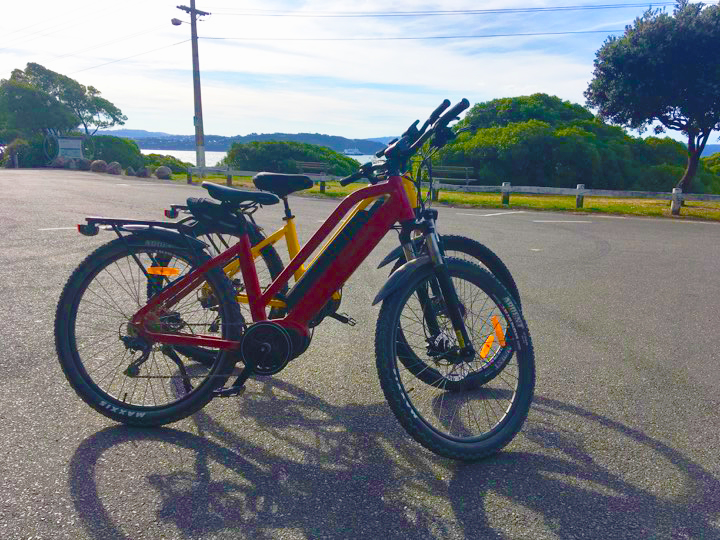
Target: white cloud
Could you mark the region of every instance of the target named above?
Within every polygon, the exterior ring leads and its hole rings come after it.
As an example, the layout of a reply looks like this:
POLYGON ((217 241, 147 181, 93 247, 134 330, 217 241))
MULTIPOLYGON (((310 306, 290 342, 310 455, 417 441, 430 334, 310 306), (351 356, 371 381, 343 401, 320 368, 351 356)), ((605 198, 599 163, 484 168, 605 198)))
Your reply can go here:
MULTIPOLYGON (((425 117, 445 96, 454 101, 466 96, 472 102, 544 91, 579 103, 591 76, 593 54, 606 37, 603 33, 587 35, 415 41, 225 41, 201 39, 200 46, 205 133, 228 135, 253 132, 296 131, 322 132, 352 137, 391 135, 402 131, 413 119, 425 117)), ((176 9, 177 0, 127 0, 123 2, 68 0, 64 3, 36 0, 13 4, 13 16, 0 21, 0 77, 6 78, 14 68, 23 68, 27 62, 35 62, 96 87, 129 117, 127 127, 191 134, 193 110, 190 43, 166 47, 190 37, 189 25, 171 26, 173 16, 187 21, 187 15, 176 9)), ((512 33, 621 28, 620 21, 631 22, 643 9, 537 14, 426 17, 420 18, 323 18, 235 16, 239 12, 296 9, 293 2, 198 0, 197 7, 213 13, 199 24, 201 37, 267 38, 394 37, 512 33)), ((302 4, 302 12, 387 12, 387 4, 372 0, 349 3, 311 0, 302 4)), ((477 2, 408 2, 393 2, 392 11, 479 9, 477 2)), ((483 2, 482 9, 549 6, 549 2, 525 0, 483 2)))

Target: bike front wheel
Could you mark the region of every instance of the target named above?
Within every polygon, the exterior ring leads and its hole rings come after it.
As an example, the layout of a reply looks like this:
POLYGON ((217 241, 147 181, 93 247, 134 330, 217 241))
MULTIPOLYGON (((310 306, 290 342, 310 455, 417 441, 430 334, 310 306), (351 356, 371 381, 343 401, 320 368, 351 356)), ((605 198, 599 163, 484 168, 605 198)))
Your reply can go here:
MULTIPOLYGON (((174 348, 143 341, 128 323, 136 312, 172 281, 182 278, 207 260, 207 256, 192 253, 186 248, 154 239, 142 239, 130 235, 100 247, 79 265, 64 288, 56 311, 55 330, 56 347, 62 370, 76 393, 95 410, 116 421, 136 425, 153 426, 174 422, 199 410, 211 399, 214 390, 225 383, 232 371, 235 361, 229 353, 208 350, 209 356, 203 363, 177 354, 174 348), (168 269, 163 275, 147 275, 147 268, 159 266, 168 269)), ((233 285, 218 268, 206 272, 204 281, 154 322, 160 332, 212 335, 226 339, 238 339, 242 319, 234 299, 233 285)))
POLYGON ((467 461, 476 460, 497 452, 510 442, 521 428, 528 414, 534 390, 535 374, 533 349, 526 323, 507 290, 491 275, 474 264, 447 257, 446 262, 460 305, 460 309, 475 352, 473 358, 462 358, 451 353, 459 346, 443 299, 433 295, 434 271, 430 265, 420 268, 383 302, 376 329, 376 362, 382 389, 392 411, 409 434, 425 447, 442 456, 467 461), (419 377, 412 360, 418 361, 429 370, 442 371, 433 382, 419 377), (460 386, 447 384, 454 380, 466 381, 460 386), (473 377, 485 383, 481 387, 472 383, 473 377), (496 358, 503 358, 500 364, 493 363, 496 358), (427 324, 432 316, 433 325, 427 324))

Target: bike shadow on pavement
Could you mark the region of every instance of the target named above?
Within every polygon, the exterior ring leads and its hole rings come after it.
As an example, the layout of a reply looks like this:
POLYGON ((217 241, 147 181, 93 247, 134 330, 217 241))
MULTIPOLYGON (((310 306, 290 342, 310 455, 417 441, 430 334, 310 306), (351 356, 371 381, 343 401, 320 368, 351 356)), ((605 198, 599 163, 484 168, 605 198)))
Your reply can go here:
POLYGON ((551 538, 720 538, 720 523, 713 524, 720 514, 720 482, 709 473, 673 448, 615 421, 559 401, 537 396, 531 415, 517 442, 500 454, 474 464, 459 463, 432 455, 406 436, 385 403, 338 406, 280 379, 267 379, 247 392, 237 404, 237 423, 226 425, 204 410, 192 417, 194 433, 171 428, 142 429, 119 426, 107 428, 85 439, 76 450, 69 467, 69 487, 75 509, 89 537, 107 539, 159 536, 192 538, 215 537, 273 538, 282 529, 289 538, 533 538, 539 530, 551 538), (648 466, 668 468, 656 474, 666 489, 644 484, 643 475, 629 466, 627 457, 597 451, 596 437, 609 438, 648 461, 648 466), (111 470, 126 471, 130 466, 135 479, 123 497, 136 503, 136 510, 130 513, 113 485, 102 485, 111 470))

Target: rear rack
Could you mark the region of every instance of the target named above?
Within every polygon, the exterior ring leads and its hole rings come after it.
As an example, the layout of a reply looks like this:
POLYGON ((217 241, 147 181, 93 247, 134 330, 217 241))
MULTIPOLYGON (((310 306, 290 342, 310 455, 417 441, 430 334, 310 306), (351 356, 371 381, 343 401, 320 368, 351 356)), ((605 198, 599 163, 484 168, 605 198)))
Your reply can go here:
POLYGON ((183 232, 188 228, 185 224, 181 223, 145 220, 141 220, 118 218, 111 218, 92 216, 86 218, 86 224, 77 224, 78 232, 86 236, 93 236, 97 235, 100 229, 105 229, 112 230, 120 236, 120 232, 132 232, 140 227, 147 228, 151 228, 155 227, 159 228, 176 230, 183 232))

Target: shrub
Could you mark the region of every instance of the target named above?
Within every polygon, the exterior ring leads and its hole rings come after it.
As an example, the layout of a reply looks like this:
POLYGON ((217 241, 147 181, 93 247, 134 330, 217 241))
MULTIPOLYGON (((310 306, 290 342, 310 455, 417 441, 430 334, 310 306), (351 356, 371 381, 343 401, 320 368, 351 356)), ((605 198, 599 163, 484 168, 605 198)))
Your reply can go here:
POLYGON ((237 169, 286 173, 294 173, 299 172, 298 162, 320 162, 327 163, 329 174, 341 176, 349 174, 357 170, 358 161, 338 153, 328 148, 311 144, 287 141, 278 141, 260 142, 256 141, 249 143, 234 143, 228 153, 226 162, 237 169))
POLYGON ((3 156, 2 163, 5 167, 14 167, 13 156, 17 156, 17 161, 18 167, 24 168, 45 166, 47 162, 43 149, 43 136, 36 136, 27 140, 18 137, 12 140, 5 148, 3 156))
POLYGON ((144 165, 164 166, 169 167, 174 174, 186 172, 188 167, 192 167, 192 163, 184 162, 173 156, 157 154, 152 153, 148 155, 143 155, 144 165))
POLYGON ((135 167, 140 167, 144 164, 142 155, 139 148, 135 142, 129 139, 105 135, 92 137, 95 147, 95 159, 110 162, 117 161, 124 167, 132 166, 135 167))
POLYGON ((91 171, 96 172, 104 173, 107 169, 107 163, 103 160, 96 160, 91 163, 91 171))

